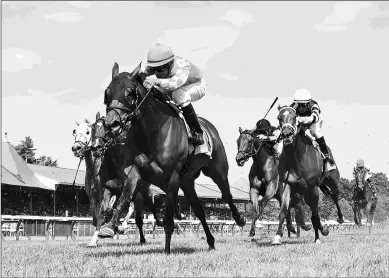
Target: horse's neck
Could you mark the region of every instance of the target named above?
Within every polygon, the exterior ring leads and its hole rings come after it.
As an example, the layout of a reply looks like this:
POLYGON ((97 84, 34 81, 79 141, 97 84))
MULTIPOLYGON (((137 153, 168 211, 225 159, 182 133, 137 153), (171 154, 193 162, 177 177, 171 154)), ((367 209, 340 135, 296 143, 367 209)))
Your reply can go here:
POLYGON ((301 161, 311 152, 315 152, 315 151, 312 145, 310 144, 302 131, 300 131, 297 135, 294 142, 293 143, 294 151, 294 155, 297 160, 301 161))
POLYGON ((91 150, 87 150, 84 155, 85 156, 85 160, 86 172, 90 174, 93 169, 93 160, 91 150))
POLYGON ((258 151, 253 157, 254 162, 262 168, 265 164, 269 157, 269 155, 267 151, 265 150, 264 143, 260 143, 259 149, 258 151))

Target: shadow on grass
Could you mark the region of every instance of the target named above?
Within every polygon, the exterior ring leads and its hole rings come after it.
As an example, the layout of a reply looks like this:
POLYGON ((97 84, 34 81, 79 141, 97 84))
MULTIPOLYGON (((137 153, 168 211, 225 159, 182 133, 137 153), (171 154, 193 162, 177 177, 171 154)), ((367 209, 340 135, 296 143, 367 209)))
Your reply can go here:
MULTIPOLYGON (((102 257, 111 256, 120 257, 126 255, 139 255, 164 254, 164 247, 160 247, 162 248, 150 248, 142 250, 142 249, 133 250, 129 249, 125 250, 110 250, 98 251, 88 254, 86 254, 86 256, 93 257, 102 257)), ((192 248, 184 247, 173 248, 175 247, 171 248, 171 254, 191 254, 197 252, 201 252, 202 250, 192 248)))

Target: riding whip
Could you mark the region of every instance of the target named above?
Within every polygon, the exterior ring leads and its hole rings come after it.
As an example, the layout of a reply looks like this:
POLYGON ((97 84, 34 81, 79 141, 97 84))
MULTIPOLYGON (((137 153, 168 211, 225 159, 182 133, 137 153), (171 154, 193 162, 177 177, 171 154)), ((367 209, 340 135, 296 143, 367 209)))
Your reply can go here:
POLYGON ((271 110, 277 101, 278 99, 278 97, 276 97, 272 104, 263 118, 264 119, 265 119, 270 110, 271 110))

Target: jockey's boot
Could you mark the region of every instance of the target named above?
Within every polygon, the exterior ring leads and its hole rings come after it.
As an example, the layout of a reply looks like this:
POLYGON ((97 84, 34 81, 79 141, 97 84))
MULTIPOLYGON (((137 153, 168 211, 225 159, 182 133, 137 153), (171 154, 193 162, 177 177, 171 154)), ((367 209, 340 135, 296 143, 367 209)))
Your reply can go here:
POLYGON ((317 138, 316 140, 319 145, 321 151, 324 155, 324 161, 327 162, 328 162, 333 165, 334 164, 335 164, 334 160, 329 156, 328 150, 324 137, 319 137, 321 138, 317 138))
POLYGON ((188 124, 190 129, 191 129, 192 137, 189 142, 193 144, 194 145, 200 145, 204 144, 203 136, 203 132, 199 123, 198 120, 197 116, 191 103, 188 105, 182 108, 183 114, 187 123, 188 124))

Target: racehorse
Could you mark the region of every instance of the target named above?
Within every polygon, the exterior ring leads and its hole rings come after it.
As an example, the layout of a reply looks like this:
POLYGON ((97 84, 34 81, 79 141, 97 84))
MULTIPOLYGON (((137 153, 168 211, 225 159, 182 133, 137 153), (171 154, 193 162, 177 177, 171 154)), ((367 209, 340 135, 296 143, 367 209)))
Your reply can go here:
MULTIPOLYGON (((283 107, 278 107, 279 111, 278 119, 281 130, 280 138, 284 141, 284 148, 280 158, 280 165, 279 169, 280 179, 284 186, 282 194, 282 202, 279 220, 279 228, 273 241, 273 244, 281 244, 282 231, 282 227, 289 205, 290 193, 297 192, 303 194, 305 201, 310 208, 312 213, 311 221, 315 231, 315 242, 320 244, 319 229, 322 235, 326 236, 330 233, 326 224, 323 228, 318 211, 319 193, 319 189, 334 201, 338 211, 338 223, 343 223, 344 219, 339 204, 339 183, 340 175, 337 167, 331 167, 335 169, 329 170, 330 165, 325 165, 322 158, 310 139, 309 135, 306 135, 306 126, 302 125, 297 126, 296 111, 293 107, 285 106, 283 107)), ((332 156, 330 148, 328 153, 332 156)))
POLYGON ((362 221, 362 211, 364 211, 367 216, 367 220, 366 225, 371 227, 377 203, 377 198, 374 197, 372 185, 366 182, 366 172, 365 170, 356 172, 355 179, 356 185, 354 191, 353 201, 354 205, 353 207, 354 215, 354 221, 356 225, 361 226, 362 224, 361 219, 362 221))
MULTIPOLYGON (((136 154, 143 153, 148 159, 148 165, 154 164, 155 169, 152 175, 147 175, 144 167, 133 164, 128 166, 125 171, 127 176, 131 182, 127 183, 120 198, 119 203, 125 205, 131 197, 134 190, 142 178, 164 189, 166 193, 164 222, 165 238, 165 253, 169 254, 172 234, 174 229, 173 214, 179 188, 181 188, 202 224, 207 240, 210 249, 214 249, 215 240, 210 231, 205 218, 205 214, 194 188, 194 181, 199 176, 201 171, 218 185, 224 199, 229 205, 232 215, 238 226, 243 227, 247 221, 240 214, 233 201, 228 180, 228 163, 224 147, 216 128, 206 119, 199 117, 199 121, 206 133, 210 135, 213 147, 211 157, 205 153, 195 154, 192 145, 188 143, 188 132, 184 122, 177 111, 179 109, 164 101, 164 99, 171 99, 154 88, 148 91, 142 86, 145 75, 140 73, 141 64, 131 73, 125 72, 119 73, 119 65, 115 63, 112 70, 112 80, 105 92, 105 102, 107 109, 105 124, 109 129, 112 137, 118 136, 124 129, 129 128, 133 129, 135 140, 132 145, 128 145, 128 151, 136 154)), ((117 212, 105 228, 111 231, 115 229, 117 212)))
MULTIPOLYGON (((101 136, 101 132, 99 129, 99 121, 101 124, 100 113, 98 112, 96 116, 96 121, 93 125, 87 120, 81 123, 76 122, 78 126, 73 132, 75 138, 75 142, 72 148, 73 153, 77 157, 84 158, 86 167, 85 188, 87 194, 89 198, 90 205, 90 209, 92 216, 92 223, 96 228, 94 235, 88 245, 90 247, 96 247, 99 239, 98 234, 102 225, 104 224, 104 214, 100 207, 106 204, 106 210, 112 209, 114 202, 114 198, 107 201, 110 203, 104 203, 104 195, 108 185, 116 184, 114 180, 109 180, 106 167, 102 163, 104 159, 102 154, 99 148, 95 149, 93 145, 96 139, 97 141, 105 138, 101 136), (99 155, 93 155, 93 151, 97 152, 100 151, 99 155)), ((163 226, 156 216, 155 209, 151 199, 146 197, 144 201, 146 206, 148 206, 153 212, 156 221, 156 225, 163 226)), ((142 213, 142 196, 137 196, 136 200, 134 200, 136 212, 142 213)), ((129 210, 124 220, 128 220, 134 210, 130 209, 129 210)), ((140 226, 141 243, 144 243, 144 236, 142 240, 143 231, 140 226)), ((147 192, 143 192, 143 195, 149 196, 149 187, 145 186, 147 192)), ((136 220, 138 225, 139 220, 136 220)))
MULTIPOLYGON (((243 130, 239 126, 239 132, 240 134, 237 140, 238 150, 236 157, 236 162, 241 168, 247 160, 251 157, 253 160, 249 175, 250 189, 250 199, 253 205, 253 209, 252 225, 250 231, 249 236, 254 238, 256 221, 262 213, 264 208, 271 199, 274 198, 278 201, 281 207, 281 199, 280 188, 282 185, 279 181, 278 168, 279 162, 273 154, 273 148, 264 141, 256 138, 253 130, 243 130), (263 197, 261 201, 258 201, 260 195, 263 197)), ((304 214, 300 197, 297 193, 295 197, 291 199, 295 202, 290 207, 296 207, 297 216, 296 217, 296 223, 305 230, 310 230, 309 226, 305 225, 304 214)), ((290 210, 288 210, 287 221, 287 229, 293 233, 297 233, 296 232, 292 224, 290 210)))

